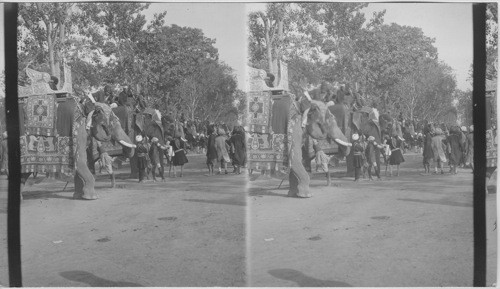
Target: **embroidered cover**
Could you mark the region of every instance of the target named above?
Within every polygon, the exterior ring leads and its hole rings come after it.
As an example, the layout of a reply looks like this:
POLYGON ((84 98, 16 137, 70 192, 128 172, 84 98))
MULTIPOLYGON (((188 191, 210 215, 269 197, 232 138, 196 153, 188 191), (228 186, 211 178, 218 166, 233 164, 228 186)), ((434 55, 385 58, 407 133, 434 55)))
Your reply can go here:
POLYGON ((77 151, 77 136, 79 127, 85 124, 85 118, 75 111, 72 131, 73 135, 68 137, 39 135, 27 132, 20 137, 21 165, 21 172, 25 173, 30 172, 42 173, 51 172, 59 172, 67 174, 73 174, 76 167, 75 159, 77 151))
MULTIPOLYGON (((260 92, 251 92, 247 94, 249 106, 248 109, 248 119, 247 123, 249 128, 249 136, 247 140, 248 156, 248 164, 250 169, 263 170, 281 170, 288 166, 288 144, 292 135, 283 133, 279 134, 273 132, 271 122, 273 102, 270 92, 266 91, 260 92)), ((288 96, 280 96, 283 97, 290 97, 288 96)))
POLYGON ((26 101, 25 112, 26 110, 25 126, 25 130, 27 134, 39 135, 48 136, 54 136, 55 134, 56 113, 57 109, 57 105, 55 93, 48 95, 38 95, 29 97, 26 101))

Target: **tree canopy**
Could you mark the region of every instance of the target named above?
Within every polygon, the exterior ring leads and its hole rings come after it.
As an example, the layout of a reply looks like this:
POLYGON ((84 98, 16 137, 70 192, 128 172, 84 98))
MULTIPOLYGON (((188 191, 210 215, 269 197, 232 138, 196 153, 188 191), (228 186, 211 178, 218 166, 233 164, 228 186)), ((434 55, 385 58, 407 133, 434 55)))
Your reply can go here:
MULTIPOLYGON (((143 12, 149 8, 149 4, 132 3, 21 3, 18 20, 19 50, 19 76, 25 76, 24 69, 28 67, 49 73, 61 79, 60 69, 63 62, 71 66, 75 93, 82 95, 91 88, 96 89, 107 84, 114 86, 127 85, 133 89, 134 93, 143 95, 148 105, 163 112, 183 113, 191 117, 203 115, 213 121, 228 111, 235 109, 234 104, 238 99, 236 80, 230 68, 219 60, 218 50, 214 46, 216 40, 206 37, 201 29, 166 24, 167 11, 155 15, 149 23, 143 12), (194 106, 189 104, 189 83, 196 85, 196 95, 204 101, 194 106), (220 106, 213 108, 213 114, 205 113, 213 101, 220 106)), ((20 79, 22 85, 28 79, 20 79)))
POLYGON ((249 65, 274 72, 278 58, 288 63, 290 87, 294 94, 301 93, 300 83, 306 82, 316 85, 324 81, 332 83, 348 84, 352 87, 360 87, 368 105, 376 104, 381 111, 395 116, 401 113, 407 118, 434 118, 437 122, 440 115, 453 106, 456 81, 452 69, 439 59, 434 39, 426 36, 420 28, 384 23, 385 11, 376 12, 368 19, 362 10, 370 4, 364 3, 269 3, 265 11, 252 13, 249 17, 249 65), (277 33, 279 41, 270 41, 266 35, 268 29, 272 37, 277 33))

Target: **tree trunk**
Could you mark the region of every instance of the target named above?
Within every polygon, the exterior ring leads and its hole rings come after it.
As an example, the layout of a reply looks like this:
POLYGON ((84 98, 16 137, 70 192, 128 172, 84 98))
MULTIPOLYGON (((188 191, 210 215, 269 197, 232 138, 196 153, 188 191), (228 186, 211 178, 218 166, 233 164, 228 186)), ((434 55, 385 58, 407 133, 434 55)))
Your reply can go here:
POLYGON ((51 74, 51 75, 55 75, 55 65, 54 60, 55 62, 54 55, 54 44, 51 36, 52 32, 52 24, 50 23, 46 23, 47 29, 47 37, 48 49, 49 59, 49 63, 51 74))

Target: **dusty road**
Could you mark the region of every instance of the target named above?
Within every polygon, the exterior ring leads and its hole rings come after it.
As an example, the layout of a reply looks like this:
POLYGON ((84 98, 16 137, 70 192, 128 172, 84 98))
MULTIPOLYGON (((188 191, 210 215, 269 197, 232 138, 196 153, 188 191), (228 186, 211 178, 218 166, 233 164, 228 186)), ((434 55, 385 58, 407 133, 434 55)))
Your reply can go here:
MULTIPOLYGON (((98 176, 97 185, 101 199, 97 201, 76 201, 72 199, 71 183, 63 193, 64 183, 49 180, 27 187, 22 207, 22 250, 24 286, 31 286, 288 286, 471 286, 473 273, 472 176, 469 170, 460 170, 459 175, 420 176, 420 157, 407 155, 400 177, 385 178, 381 181, 353 183, 349 178, 335 179, 333 187, 325 188, 322 174, 315 174, 311 186, 315 196, 310 199, 287 198, 287 181, 280 190, 276 189, 281 179, 259 179, 250 183, 251 187, 246 198, 244 191, 246 180, 244 176, 205 176, 204 158, 191 156, 184 178, 168 179, 167 183, 148 183, 140 185, 134 180, 126 180, 127 168, 122 168, 116 189, 109 189, 107 176, 98 176)), ((496 220, 496 194, 487 194, 488 284, 494 283, 496 278, 497 236, 493 226, 496 220)), ((8 285, 6 238, 6 176, 0 177, 0 285, 8 285)))
MULTIPOLYGON (((363 181, 355 183, 352 178, 335 179, 332 187, 325 187, 324 174, 316 173, 311 184, 314 197, 309 199, 287 198, 288 182, 278 191, 279 179, 251 181, 248 204, 250 208, 250 251, 249 285, 254 286, 346 286, 383 286, 472 286, 473 270, 473 232, 472 175, 470 170, 463 169, 456 175, 420 176, 421 156, 407 155, 399 177, 388 177, 381 181, 363 181)), ((496 219, 496 194, 488 194, 488 284, 496 283, 496 250, 497 238, 493 226, 496 219)))
MULTIPOLYGON (((25 189, 21 212, 23 286, 116 286, 123 287, 146 286, 245 286, 245 233, 245 175, 227 175, 211 177, 203 176, 206 172, 204 156, 188 156, 190 162, 187 166, 183 178, 169 178, 166 183, 152 183, 138 184, 136 180, 126 180, 130 168, 121 169, 116 189, 109 189, 109 179, 105 176, 98 176, 96 186, 101 199, 94 201, 77 201, 72 199, 72 183, 63 193, 64 182, 46 180, 25 189)), ((0 284, 6 284, 4 280, 0 280, 0 284)))

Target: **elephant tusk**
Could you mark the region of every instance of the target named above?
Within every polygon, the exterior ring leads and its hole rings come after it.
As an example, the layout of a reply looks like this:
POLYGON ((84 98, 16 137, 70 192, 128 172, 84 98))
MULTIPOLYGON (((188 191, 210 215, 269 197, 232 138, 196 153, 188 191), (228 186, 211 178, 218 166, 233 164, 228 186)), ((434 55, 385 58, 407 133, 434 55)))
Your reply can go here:
POLYGON ((352 146, 352 145, 351 143, 345 142, 337 138, 338 139, 333 139, 339 144, 345 146, 352 146))
POLYGON ((136 148, 136 145, 132 144, 129 143, 122 140, 119 140, 121 141, 117 141, 122 145, 130 148, 136 148))
POLYGON ((90 92, 88 96, 92 103, 96 103, 96 102, 92 94, 90 92))

